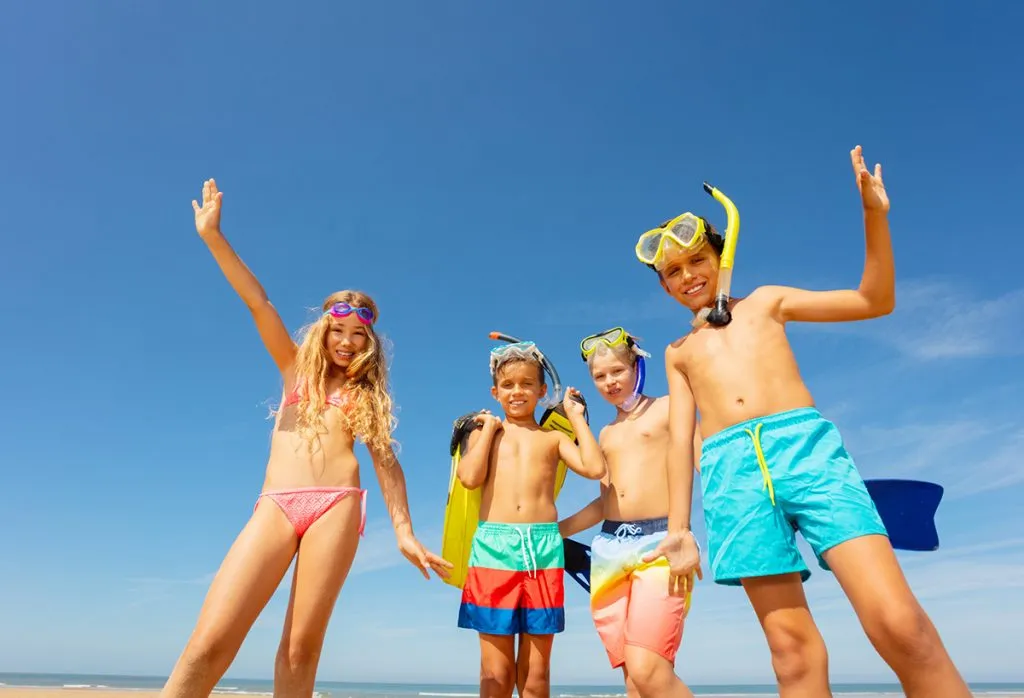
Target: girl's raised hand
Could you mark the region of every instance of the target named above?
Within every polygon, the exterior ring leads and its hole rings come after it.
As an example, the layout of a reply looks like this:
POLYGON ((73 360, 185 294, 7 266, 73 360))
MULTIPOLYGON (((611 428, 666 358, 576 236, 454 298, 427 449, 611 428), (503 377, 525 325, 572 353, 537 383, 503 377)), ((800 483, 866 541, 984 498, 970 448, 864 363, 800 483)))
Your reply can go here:
POLYGON ((202 236, 220 231, 220 213, 223 194, 218 191, 215 180, 211 178, 203 184, 203 202, 201 208, 195 199, 192 203, 195 214, 195 221, 197 232, 202 236))
POLYGON ((863 209, 884 212, 888 212, 890 204, 882 178, 882 167, 880 163, 876 163, 873 176, 866 167, 861 146, 857 145, 851 152, 851 159, 856 178, 857 185, 862 197, 863 209))

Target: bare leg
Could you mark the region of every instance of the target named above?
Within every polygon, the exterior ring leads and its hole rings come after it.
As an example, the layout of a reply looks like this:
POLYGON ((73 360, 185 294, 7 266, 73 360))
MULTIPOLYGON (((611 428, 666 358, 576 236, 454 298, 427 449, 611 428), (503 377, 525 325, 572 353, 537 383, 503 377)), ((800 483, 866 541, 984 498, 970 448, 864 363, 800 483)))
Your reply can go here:
POLYGON ((297 538, 291 524, 273 501, 261 499, 252 516, 232 545, 214 579, 203 604, 195 629, 161 693, 161 698, 207 698, 233 660, 252 625, 275 591, 288 568, 296 550, 297 538))
POLYGON ((492 635, 480 633, 481 657, 480 698, 511 698, 516 682, 515 635, 492 635))
POLYGON ((549 698, 550 692, 550 662, 554 635, 533 635, 524 633, 520 635, 520 640, 517 664, 517 687, 520 698, 549 698))
POLYGON ((847 541, 827 551, 823 556, 850 600, 868 637, 881 656, 897 675, 908 698, 969 698, 972 694, 950 658, 933 624, 913 594, 902 572, 889 540, 884 535, 870 535, 847 541))
POLYGON ((622 668, 626 692, 627 698, 641 698, 638 690, 630 677, 627 666, 623 666, 622 668))
POLYGON ((287 614, 275 664, 274 698, 307 698, 312 695, 319 660, 328 624, 341 589, 353 562, 359 542, 358 530, 360 511, 360 498, 351 494, 336 504, 308 528, 300 542, 287 614))
POLYGON ((658 654, 648 649, 627 644, 625 651, 626 671, 641 698, 693 698, 693 694, 679 677, 675 673, 673 664, 658 654))
POLYGON ((832 696, 828 679, 828 660, 825 644, 812 618, 798 573, 743 579, 743 585, 765 634, 771 652, 773 668, 777 678, 781 698, 823 698, 832 696))

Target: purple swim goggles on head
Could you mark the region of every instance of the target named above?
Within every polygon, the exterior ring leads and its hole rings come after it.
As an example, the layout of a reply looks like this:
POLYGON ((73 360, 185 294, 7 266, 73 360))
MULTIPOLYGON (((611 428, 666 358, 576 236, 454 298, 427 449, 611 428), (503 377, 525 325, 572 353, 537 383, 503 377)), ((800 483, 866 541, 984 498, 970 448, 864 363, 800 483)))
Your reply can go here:
POLYGON ((346 317, 354 312, 357 316, 360 322, 366 325, 371 325, 374 321, 374 314, 372 310, 366 307, 354 306, 346 302, 336 302, 327 309, 326 313, 339 318, 346 317))

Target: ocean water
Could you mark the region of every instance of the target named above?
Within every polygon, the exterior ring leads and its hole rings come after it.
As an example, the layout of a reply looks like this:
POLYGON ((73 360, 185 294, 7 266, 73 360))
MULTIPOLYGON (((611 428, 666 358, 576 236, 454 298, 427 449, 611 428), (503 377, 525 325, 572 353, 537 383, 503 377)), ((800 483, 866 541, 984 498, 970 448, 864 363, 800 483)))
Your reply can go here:
MULTIPOLYGON (((474 698, 478 694, 476 685, 458 684, 413 684, 357 683, 318 681, 315 695, 324 698, 474 698)), ((0 673, 0 687, 61 687, 85 689, 143 690, 160 690, 166 679, 161 677, 102 675, 0 673)), ((694 685, 690 687, 695 695, 740 698, 748 696, 778 696, 773 685, 694 685)), ((566 685, 552 687, 551 698, 622 698, 624 694, 622 685, 566 685)), ((857 696, 861 698, 876 698, 884 696, 904 696, 899 686, 894 684, 833 684, 833 693, 837 696, 857 696)), ((272 695, 272 682, 268 680, 224 679, 213 692, 219 695, 272 695)), ((1024 683, 978 683, 971 686, 975 696, 1024 696, 1024 683)))

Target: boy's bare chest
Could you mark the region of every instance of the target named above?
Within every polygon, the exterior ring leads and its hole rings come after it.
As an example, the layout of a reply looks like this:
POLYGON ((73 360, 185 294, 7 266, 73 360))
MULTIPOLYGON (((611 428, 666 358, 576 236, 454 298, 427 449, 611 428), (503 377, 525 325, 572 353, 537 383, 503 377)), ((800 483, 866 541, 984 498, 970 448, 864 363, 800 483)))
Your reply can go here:
POLYGON ((758 363, 759 357, 767 347, 777 342, 779 334, 785 335, 777 324, 750 311, 741 315, 737 314, 729 325, 719 328, 705 326, 694 331, 684 342, 682 355, 692 384, 695 377, 716 375, 720 378, 727 373, 742 371, 741 366, 758 363))
POLYGON ((668 434, 667 423, 658 420, 641 418, 634 421, 626 420, 609 428, 606 432, 602 445, 608 457, 619 457, 623 451, 645 449, 666 439, 668 434))
POLYGON ((558 458, 557 445, 549 434, 539 432, 511 433, 502 433, 495 452, 498 468, 506 468, 535 467, 552 461, 556 463, 558 458))

